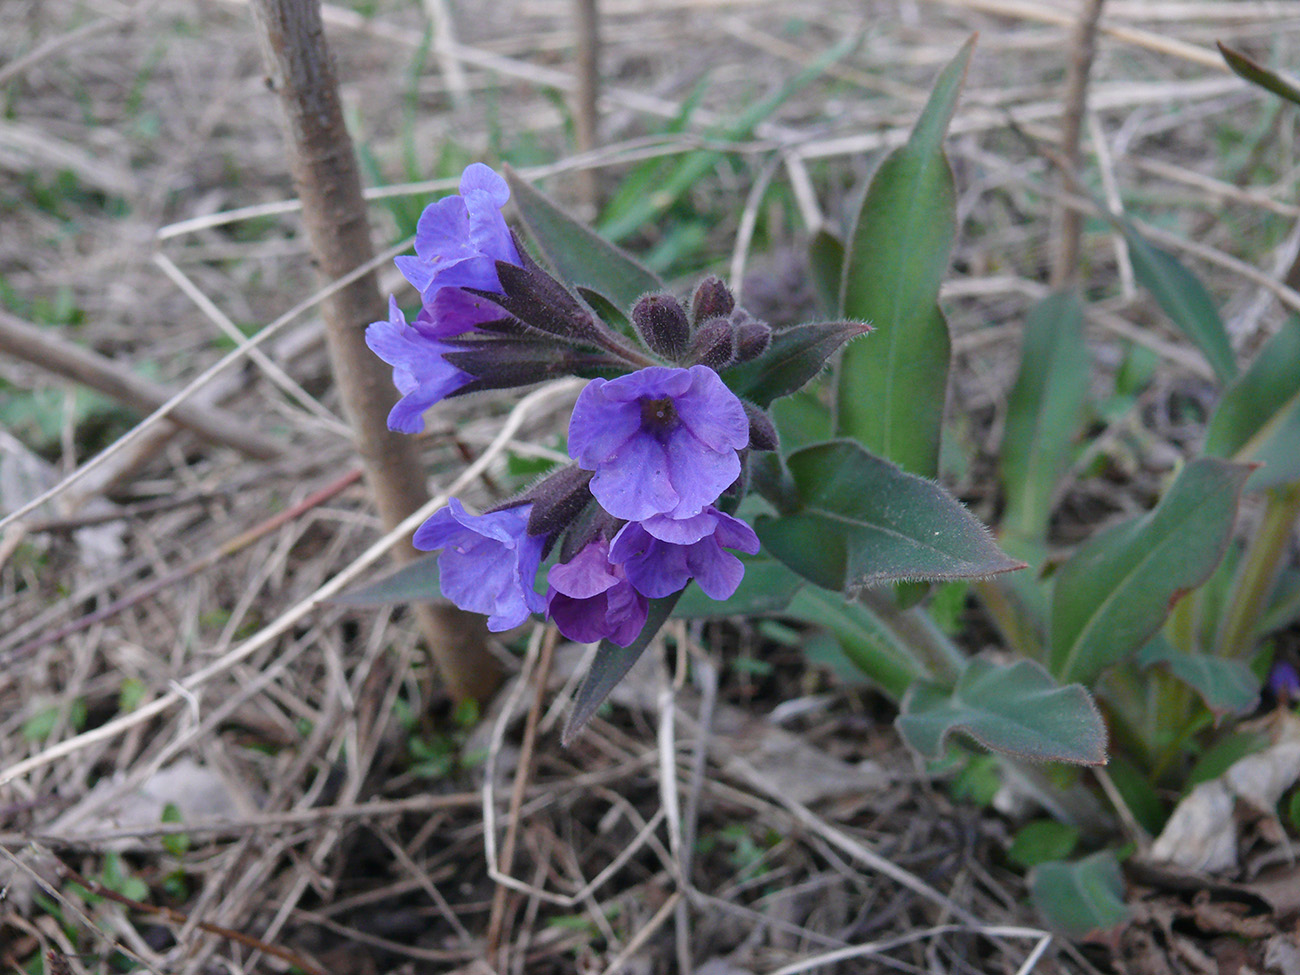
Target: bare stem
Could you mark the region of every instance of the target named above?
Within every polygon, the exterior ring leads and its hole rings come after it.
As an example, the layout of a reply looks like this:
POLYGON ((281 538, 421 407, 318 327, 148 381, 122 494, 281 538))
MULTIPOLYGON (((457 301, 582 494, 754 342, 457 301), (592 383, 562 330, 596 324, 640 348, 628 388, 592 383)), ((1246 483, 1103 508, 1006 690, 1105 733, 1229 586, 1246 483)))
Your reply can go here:
MULTIPOLYGON (((584 153, 592 151, 598 144, 600 68, 600 50, 598 0, 574 0, 574 24, 576 40, 575 138, 578 151, 584 153)), ((583 204, 594 213, 599 205, 599 191, 596 171, 589 168, 579 171, 580 186, 583 204)))
MULTIPOLYGON (((1067 72, 1061 135, 1060 157, 1062 189, 1073 195, 1078 191, 1077 173, 1080 161, 1080 143, 1083 121, 1085 117, 1089 76, 1094 57, 1096 35, 1104 0, 1087 0, 1076 26, 1071 47, 1072 55, 1067 72)), ((1054 215, 1055 230, 1051 283, 1054 288, 1063 288, 1078 281, 1081 247, 1082 215, 1075 209, 1058 205, 1054 215)))
MULTIPOLYGON (((288 156, 314 261, 326 280, 337 280, 371 258, 373 252, 368 221, 351 140, 345 126, 333 64, 324 36, 319 0, 251 0, 270 83, 278 93, 287 126, 288 156)), ((322 306, 331 365, 382 522, 390 530, 428 500, 425 481, 413 439, 387 429, 387 416, 395 395, 386 367, 364 345, 364 325, 387 317, 373 271, 327 297, 322 306)), ((500 668, 487 649, 483 626, 449 607, 416 604, 415 614, 448 690, 456 698, 487 699, 500 681, 500 668)), ((416 553, 408 543, 393 550, 400 561, 410 561, 416 553)))

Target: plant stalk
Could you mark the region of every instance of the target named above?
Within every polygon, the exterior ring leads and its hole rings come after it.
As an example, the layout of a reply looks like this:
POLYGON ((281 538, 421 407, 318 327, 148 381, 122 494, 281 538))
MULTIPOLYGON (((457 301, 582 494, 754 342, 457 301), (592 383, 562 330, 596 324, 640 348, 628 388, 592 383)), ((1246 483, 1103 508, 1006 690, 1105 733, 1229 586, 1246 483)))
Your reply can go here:
POLYGON ((935 624, 925 612, 915 609, 902 610, 898 607, 891 591, 884 589, 876 590, 866 589, 857 598, 864 604, 917 656, 939 683, 954 686, 967 662, 966 656, 935 624))
MULTIPOLYGON (((250 0, 270 85, 278 93, 287 128, 287 151, 314 263, 326 280, 336 280, 370 259, 374 251, 353 147, 345 125, 333 62, 324 37, 319 0, 250 0)), ((413 438, 388 430, 386 418, 396 396, 386 367, 364 344, 364 325, 388 317, 374 271, 332 294, 321 304, 330 359, 343 404, 383 526, 390 530, 428 500, 425 479, 413 438)), ((415 604, 413 610, 448 691, 455 699, 487 700, 501 680, 501 669, 487 648, 483 623, 448 605, 415 604)), ((417 555, 410 543, 394 548, 395 558, 404 563, 417 555)))
POLYGON ((1266 505, 1261 522, 1249 542, 1236 575, 1217 643, 1217 655, 1229 658, 1245 657, 1254 646, 1257 626, 1262 616, 1300 510, 1300 484, 1268 490, 1266 505))

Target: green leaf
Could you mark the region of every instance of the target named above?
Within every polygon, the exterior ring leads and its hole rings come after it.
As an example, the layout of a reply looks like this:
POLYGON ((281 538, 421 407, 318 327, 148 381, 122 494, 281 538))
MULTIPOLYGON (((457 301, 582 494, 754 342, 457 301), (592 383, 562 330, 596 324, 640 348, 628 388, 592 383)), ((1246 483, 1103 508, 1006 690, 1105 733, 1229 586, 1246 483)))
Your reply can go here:
POLYGON ((896 725, 908 744, 930 760, 942 756, 946 739, 954 732, 964 733, 991 750, 1034 761, 1061 761, 1095 766, 1106 763, 1106 727, 1092 699, 1080 685, 1058 686, 1043 667, 1026 659, 1004 667, 978 657, 969 661, 953 689, 925 680, 917 681, 905 697, 896 725))
POLYGON ((721 601, 710 599, 696 586, 689 587, 674 609, 672 617, 684 619, 716 619, 739 616, 752 616, 779 613, 787 607, 794 596, 806 583, 781 563, 770 559, 744 559, 745 574, 738 588, 729 599, 721 601))
MULTIPOLYGON (((618 241, 633 233, 668 209, 695 187, 701 178, 718 164, 727 154, 721 150, 703 149, 692 152, 681 158, 674 169, 637 197, 627 209, 601 225, 601 232, 611 240, 618 241)), ((770 96, 743 111, 733 124, 720 127, 711 134, 717 142, 735 142, 749 139, 758 125, 776 112, 785 101, 825 73, 828 68, 858 46, 860 37, 848 36, 819 56, 812 63, 770 96)))
POLYGON ((1182 651, 1162 636, 1158 635, 1139 652, 1136 663, 1141 667, 1163 666, 1175 677, 1196 691, 1210 710, 1216 714, 1245 714, 1253 709, 1259 697, 1260 683, 1244 661, 1182 651))
POLYGON ((341 605, 366 607, 409 602, 424 602, 440 598, 438 555, 429 555, 408 564, 360 588, 339 594, 331 598, 329 602, 341 605))
POLYGON ((1074 452, 1074 438, 1081 425, 1091 366, 1083 335, 1083 306, 1076 289, 1051 294, 1032 309, 1026 320, 1019 375, 1010 394, 1002 442, 1001 473, 1006 499, 1003 530, 1025 538, 1036 539, 1045 537, 1057 482, 1074 452))
POLYGON ((677 593, 667 597, 650 601, 647 621, 638 637, 626 649, 606 640, 602 641, 592 665, 576 695, 573 708, 566 722, 561 738, 563 745, 568 746, 592 717, 614 688, 632 668, 669 617, 682 594, 677 593))
POLYGON ((826 589, 847 591, 894 581, 939 580, 985 577, 1023 567, 999 550, 985 527, 936 483, 905 472, 893 464, 870 454, 853 441, 835 441, 795 451, 787 460, 794 487, 796 510, 783 512, 781 518, 760 517, 754 527, 767 551, 805 578, 826 589))
POLYGON ((1213 300, 1198 278, 1169 253, 1146 241, 1130 221, 1119 217, 1117 224, 1125 236, 1135 276, 1142 285, 1149 290, 1174 324, 1196 344, 1206 358, 1220 382, 1226 385, 1237 375, 1236 362, 1226 330, 1213 300))
POLYGON ((868 608, 862 604, 845 600, 841 595, 806 586, 795 595, 783 615, 826 629, 834 635, 842 652, 857 669, 896 701, 901 700, 910 686, 919 678, 926 675, 925 669, 904 642, 868 608))
POLYGON ((609 299, 614 306, 629 310, 642 294, 662 290, 664 286, 660 279, 625 252, 570 216, 506 165, 505 175, 522 220, 529 233, 559 276, 575 287, 588 288, 609 299))
POLYGON ((799 391, 820 372, 830 357, 846 342, 869 331, 870 327, 858 322, 844 321, 840 322, 804 324, 774 331, 769 349, 758 358, 726 370, 722 374, 724 381, 739 396, 764 409, 778 399, 799 391))
POLYGON ((873 176, 848 243, 842 288, 843 315, 870 322, 880 330, 878 341, 846 350, 839 373, 836 430, 842 436, 848 436, 914 474, 936 476, 950 354, 948 326, 937 304, 940 282, 947 268, 956 230, 954 179, 942 145, 971 55, 973 36, 943 71, 907 143, 889 155, 873 176))
POLYGON ((829 320, 840 316, 841 289, 845 256, 845 247, 843 241, 826 229, 820 227, 809 242, 809 268, 820 313, 829 320))
POLYGON ((1057 573, 1051 608, 1051 671, 1063 680, 1091 681, 1105 668, 1137 652, 1157 632, 1177 599, 1209 578, 1229 541, 1242 488, 1251 468, 1204 457, 1187 464, 1155 509, 1143 516, 1103 530, 1083 545, 1057 573))
POLYGON ((1248 482, 1248 490, 1260 490, 1300 479, 1300 319, 1292 315, 1264 346, 1246 371, 1224 393, 1207 429, 1204 451, 1207 455, 1245 462, 1259 462, 1265 464, 1248 482))
POLYGON ((1237 50, 1228 47, 1219 41, 1215 43, 1230 69, 1244 79, 1294 104, 1300 105, 1300 86, 1295 81, 1261 65, 1237 50))
POLYGON ((1008 858, 1026 869, 1049 861, 1060 860, 1070 855, 1078 844, 1081 832, 1077 827, 1052 820, 1033 820, 1017 831, 1007 851, 1008 858))
POLYGON ((1050 925, 1068 937, 1079 938, 1116 927, 1128 918, 1128 908, 1124 901, 1124 885, 1119 863, 1112 852, 1102 851, 1078 861, 1045 863, 1038 866, 1031 874, 1029 880, 1031 898, 1038 911, 1050 925))
POLYGON ((771 405, 770 411, 776 426, 783 451, 789 452, 830 439, 833 435, 831 414, 828 408, 817 396, 814 388, 806 388, 799 392, 778 400, 771 405))

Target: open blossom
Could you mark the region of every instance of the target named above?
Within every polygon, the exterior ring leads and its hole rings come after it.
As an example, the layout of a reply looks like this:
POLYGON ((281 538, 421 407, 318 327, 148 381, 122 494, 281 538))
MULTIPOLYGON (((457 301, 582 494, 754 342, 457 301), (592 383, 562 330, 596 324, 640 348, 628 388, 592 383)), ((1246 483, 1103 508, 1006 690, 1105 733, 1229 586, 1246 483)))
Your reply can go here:
POLYGON ((674 519, 658 516, 642 522, 630 522, 619 531, 610 546, 610 558, 622 564, 629 581, 638 591, 651 598, 660 598, 681 590, 693 577, 705 594, 716 600, 728 599, 735 591, 744 575, 743 562, 725 549, 734 549, 750 554, 758 553, 761 544, 751 527, 743 521, 709 506, 697 515, 686 519, 674 519))
POLYGON ((475 516, 468 513, 458 499, 452 498, 446 507, 435 513, 414 534, 415 547, 424 550, 443 549, 438 559, 441 592, 460 608, 488 615, 488 629, 497 632, 510 629, 524 622, 531 613, 544 611, 545 599, 534 588, 545 539, 526 533, 530 505, 524 505, 475 516))
POLYGON ((400 256, 394 261, 408 281, 421 292, 426 304, 432 301, 440 288, 453 287, 500 291, 496 261, 520 264, 520 256, 500 210, 509 198, 509 187, 502 177, 482 163, 473 163, 463 172, 459 195, 446 197, 426 207, 418 222, 415 243, 416 257, 400 256))
POLYGON ((419 320, 409 325, 395 299, 390 296, 389 321, 371 323, 367 328, 365 338, 367 346, 380 358, 393 367, 393 382, 403 397, 391 408, 387 422, 390 429, 405 433, 418 433, 424 429, 423 412, 475 378, 447 362, 442 355, 453 348, 431 337, 419 327, 419 320))
POLYGON ((582 390, 574 406, 569 431, 570 452, 583 469, 595 471, 589 488, 607 513, 633 522, 662 515, 681 520, 698 514, 738 478, 741 468, 737 451, 749 443, 749 422, 742 403, 713 370, 699 364, 688 369, 654 366, 612 380, 594 379, 582 390))
POLYGON ((548 572, 548 612, 560 632, 569 639, 583 643, 592 643, 606 639, 625 647, 633 642, 646 622, 649 602, 629 582, 622 567, 609 561, 609 542, 602 538, 589 543, 569 562, 555 565, 548 572))

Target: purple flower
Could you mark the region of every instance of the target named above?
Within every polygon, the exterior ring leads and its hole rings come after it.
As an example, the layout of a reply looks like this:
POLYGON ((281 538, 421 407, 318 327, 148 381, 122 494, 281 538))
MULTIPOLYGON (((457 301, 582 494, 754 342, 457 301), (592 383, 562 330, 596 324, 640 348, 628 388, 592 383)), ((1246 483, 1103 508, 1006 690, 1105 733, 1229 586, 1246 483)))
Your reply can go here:
POLYGON ((694 517, 676 520, 659 516, 640 522, 628 522, 614 538, 610 550, 610 558, 622 564, 628 578, 636 589, 647 597, 660 598, 681 590, 693 577, 709 598, 723 601, 732 595, 743 578, 744 567, 740 560, 725 549, 734 549, 750 554, 758 553, 760 541, 747 523, 712 507, 708 507, 694 517))
POLYGON ((593 643, 606 638, 623 647, 630 645, 641 631, 647 619, 648 601, 628 581, 621 566, 609 562, 609 541, 602 538, 587 544, 571 561, 553 566, 548 573, 548 612, 560 632, 570 639, 582 643, 593 643))
POLYGON ((1294 665, 1284 661, 1280 661, 1273 664, 1268 676, 1267 685, 1276 697, 1283 702, 1288 702, 1294 700, 1300 700, 1300 674, 1294 665))
POLYGON ((438 559, 441 592, 460 608, 488 615, 488 629, 497 632, 513 628, 526 620, 531 612, 543 612, 547 603, 534 587, 544 541, 542 536, 529 536, 526 530, 531 505, 524 505, 475 516, 468 513, 458 499, 452 498, 446 507, 436 512, 414 534, 414 546, 423 550, 444 549, 438 559))
POLYGON ((394 261, 408 281, 421 292, 426 304, 431 302, 440 288, 467 287, 490 291, 501 291, 495 261, 520 264, 519 254, 500 210, 509 198, 509 186, 502 177, 482 163, 473 163, 462 174, 459 196, 446 197, 426 207, 418 223, 415 243, 416 257, 400 256, 394 261))
POLYGON ((421 318, 409 326, 394 297, 390 297, 390 319, 385 322, 375 322, 367 327, 365 338, 367 346, 384 361, 393 366, 393 383, 403 395, 390 412, 387 423, 391 430, 406 433, 418 433, 424 429, 423 411, 472 381, 473 377, 445 361, 442 354, 453 348, 432 337, 420 326, 421 318))
POLYGON ((696 365, 689 368, 649 367, 613 380, 593 379, 581 392, 575 404, 569 428, 569 450, 582 468, 596 472, 589 487, 603 508, 616 517, 638 522, 660 514, 681 520, 698 514, 736 480, 741 470, 737 451, 748 444, 749 422, 741 402, 709 367, 696 365))

